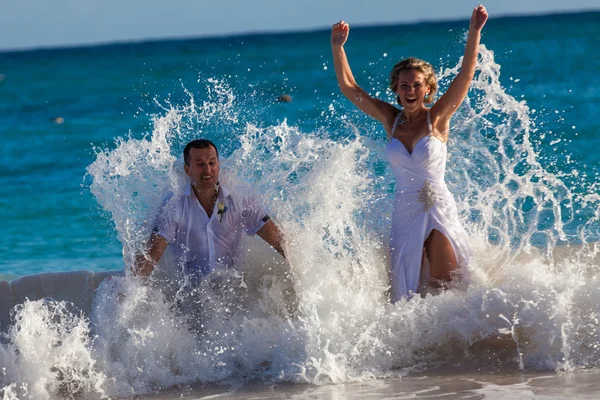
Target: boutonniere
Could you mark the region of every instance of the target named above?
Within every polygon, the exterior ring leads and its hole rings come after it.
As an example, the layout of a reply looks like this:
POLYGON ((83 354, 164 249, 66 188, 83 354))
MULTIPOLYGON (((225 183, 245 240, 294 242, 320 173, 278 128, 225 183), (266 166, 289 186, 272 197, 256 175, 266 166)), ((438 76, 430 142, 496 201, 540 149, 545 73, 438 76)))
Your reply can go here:
POLYGON ((226 211, 228 210, 228 208, 226 204, 222 202, 219 202, 217 205, 218 210, 218 214, 220 217, 220 223, 222 223, 223 216, 226 211))

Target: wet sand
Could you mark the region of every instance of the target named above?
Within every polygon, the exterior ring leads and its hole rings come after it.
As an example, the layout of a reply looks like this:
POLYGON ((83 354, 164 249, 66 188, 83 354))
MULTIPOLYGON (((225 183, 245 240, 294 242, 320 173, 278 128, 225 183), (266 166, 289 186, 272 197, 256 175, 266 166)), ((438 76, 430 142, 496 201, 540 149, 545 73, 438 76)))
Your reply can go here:
POLYGON ((343 384, 318 386, 285 384, 269 386, 261 386, 253 384, 247 384, 243 386, 233 385, 200 385, 184 388, 175 388, 149 396, 135 397, 135 399, 161 400, 172 399, 321 399, 329 400, 401 399, 543 399, 598 399, 600 395, 600 371, 595 369, 570 373, 530 372, 465 373, 447 371, 435 374, 423 374, 410 376, 399 379, 385 379, 343 384))

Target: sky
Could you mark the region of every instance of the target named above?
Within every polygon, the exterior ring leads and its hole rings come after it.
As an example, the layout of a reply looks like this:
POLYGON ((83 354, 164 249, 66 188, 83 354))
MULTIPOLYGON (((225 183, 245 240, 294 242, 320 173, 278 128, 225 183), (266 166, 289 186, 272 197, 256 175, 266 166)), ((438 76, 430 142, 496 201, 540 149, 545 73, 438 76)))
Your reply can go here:
MULTIPOLYGON (((461 0, 332 0, 161 0, 2 0, 0 7, 0 50, 22 49, 172 38, 216 36, 255 32, 273 32, 307 30, 329 27, 341 18, 354 25, 370 25, 411 22, 427 20, 448 20, 467 19, 478 1, 461 0)), ((485 3, 491 18, 507 15, 534 14, 588 10, 600 10, 600 0, 491 0, 485 3)))

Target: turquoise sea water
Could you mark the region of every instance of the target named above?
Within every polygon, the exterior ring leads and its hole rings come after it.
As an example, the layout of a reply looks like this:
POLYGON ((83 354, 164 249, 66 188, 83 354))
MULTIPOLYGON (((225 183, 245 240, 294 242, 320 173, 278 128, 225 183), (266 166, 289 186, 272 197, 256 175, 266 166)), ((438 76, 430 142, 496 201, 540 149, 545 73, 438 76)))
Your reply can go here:
MULTIPOLYGON (((478 70, 467 100, 453 118, 446 178, 474 247, 473 282, 468 289, 392 305, 385 301, 388 232, 394 183, 383 154, 386 143, 382 127, 355 109, 338 91, 330 54, 329 31, 226 37, 0 53, 0 216, 2 224, 0 279, 45 272, 121 270, 148 237, 149 223, 164 192, 182 185, 180 152, 187 141, 201 137, 213 140, 222 152, 222 180, 261 199, 290 238, 289 260, 299 301, 299 317, 292 321, 279 317, 281 305, 276 274, 267 281, 251 256, 270 257, 268 251, 249 243, 244 264, 254 280, 240 307, 238 295, 245 283, 234 273, 226 279, 239 284, 231 294, 202 294, 198 301, 210 310, 200 315, 202 330, 191 332, 163 296, 131 279, 114 279, 101 287, 89 321, 52 302, 28 302, 16 312, 18 329, 0 338, 1 389, 17 398, 23 381, 35 395, 60 392, 70 376, 87 397, 124 396, 162 390, 174 385, 235 380, 321 384, 392 378, 449 364, 459 372, 467 369, 569 371, 598 368, 600 357, 600 286, 597 257, 600 234, 599 146, 600 70, 600 12, 490 19, 484 30, 478 70), (283 94, 293 97, 290 103, 276 101, 283 94)), ((388 86, 388 72, 398 60, 412 55, 430 61, 437 70, 442 93, 457 72, 468 21, 352 28, 346 50, 357 82, 375 96, 393 102, 388 86)))
MULTIPOLYGON (((342 115, 358 127, 362 134, 381 142, 385 137, 377 124, 356 112, 337 90, 326 31, 111 45, 96 47, 40 50, 0 54, 0 72, 5 77, 0 84, 0 134, 2 138, 0 216, 4 222, 0 273, 21 275, 44 271, 61 271, 85 268, 96 270, 122 268, 120 245, 108 219, 99 212, 85 178, 87 166, 94 160, 94 146, 111 147, 116 136, 142 137, 152 131, 151 116, 165 113, 153 100, 178 105, 187 102, 186 89, 200 102, 207 98, 208 78, 223 80, 231 89, 239 119, 205 127, 194 136, 210 137, 227 153, 240 146, 238 137, 248 122, 265 127, 285 121, 307 133, 326 129, 328 137, 344 136, 342 115), (293 103, 278 103, 274 100, 281 94, 291 94, 293 103), (63 117, 65 124, 52 123, 54 117, 63 117), (336 114, 328 113, 329 104, 335 105, 336 114)), ((600 13, 593 13, 490 20, 481 42, 494 53, 496 62, 501 66, 500 82, 508 93, 529 106, 538 131, 531 133, 541 162, 551 171, 569 174, 574 169, 581 173, 572 183, 593 182, 600 157, 594 149, 600 145, 598 110, 600 102, 600 58, 594 56, 600 51, 599 32, 600 13), (573 163, 564 164, 566 155, 573 163)), ((431 61, 437 69, 455 66, 463 50, 464 21, 425 24, 354 28, 347 49, 358 83, 390 100, 390 92, 386 92, 388 71, 397 60, 412 55, 431 61)))

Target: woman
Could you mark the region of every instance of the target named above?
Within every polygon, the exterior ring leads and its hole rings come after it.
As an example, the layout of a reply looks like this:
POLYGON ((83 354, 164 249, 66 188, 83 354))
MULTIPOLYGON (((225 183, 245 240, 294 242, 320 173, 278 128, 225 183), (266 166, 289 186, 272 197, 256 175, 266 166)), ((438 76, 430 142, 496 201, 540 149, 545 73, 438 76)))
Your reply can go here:
POLYGON ((424 61, 414 58, 404 59, 393 67, 390 87, 396 94, 401 110, 381 100, 373 98, 356 84, 343 47, 348 37, 349 25, 343 21, 332 26, 331 42, 336 75, 342 93, 361 110, 381 122, 388 136, 386 154, 396 178, 396 191, 390 245, 392 263, 390 273, 392 302, 407 298, 418 292, 421 278, 431 278, 431 282, 441 284, 451 281, 455 274, 463 275, 472 253, 469 245, 467 233, 460 224, 455 202, 444 181, 450 120, 466 96, 475 72, 481 30, 489 17, 484 6, 480 5, 472 12, 467 42, 461 69, 444 95, 429 108, 425 106, 432 103, 437 89, 437 83, 432 66, 424 61), (429 260, 429 272, 425 261, 429 260))

